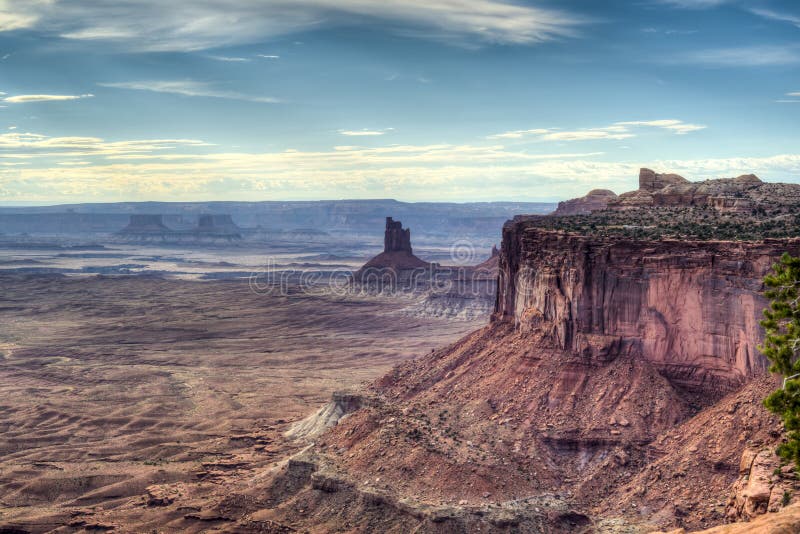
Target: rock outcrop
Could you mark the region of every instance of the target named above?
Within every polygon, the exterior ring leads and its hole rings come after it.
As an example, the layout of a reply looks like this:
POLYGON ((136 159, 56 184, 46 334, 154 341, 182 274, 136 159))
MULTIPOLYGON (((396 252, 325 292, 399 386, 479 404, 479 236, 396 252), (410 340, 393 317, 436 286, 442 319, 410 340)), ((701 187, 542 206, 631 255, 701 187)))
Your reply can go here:
POLYGON ((404 252, 409 254, 413 254, 411 243, 411 234, 410 229, 403 229, 401 221, 394 221, 392 217, 387 217, 386 222, 386 226, 384 240, 384 253, 397 252, 404 252))
POLYGON ((401 221, 394 221, 392 217, 387 217, 386 222, 384 240, 384 251, 371 259, 355 273, 355 280, 364 281, 371 277, 383 278, 390 271, 396 275, 402 271, 424 270, 430 268, 431 264, 422 260, 413 254, 410 238, 410 229, 403 229, 401 221))
MULTIPOLYGON (((721 213, 749 214, 758 206, 770 207, 786 205, 796 205, 800 200, 800 185, 788 184, 765 183, 752 173, 732 178, 723 178, 692 182, 676 174, 660 174, 644 167, 640 172, 638 189, 608 200, 607 209, 623 210, 647 207, 709 207, 721 213)), ((568 206, 575 204, 579 205, 583 199, 574 199, 563 203, 568 206)))
POLYGON ((645 191, 658 191, 669 185, 683 184, 687 184, 690 182, 678 174, 659 174, 650 169, 642 168, 639 175, 639 189, 645 191))
POLYGON ((561 202, 560 201, 554 215, 558 216, 577 215, 588 214, 594 211, 606 209, 609 203, 617 199, 617 195, 612 191, 604 189, 596 189, 589 192, 586 196, 561 202))
POLYGON ((384 239, 384 251, 371 259, 353 274, 354 289, 359 292, 390 294, 401 293, 415 300, 403 311, 405 315, 446 317, 470 320, 489 316, 495 299, 499 250, 494 246, 490 259, 476 266, 447 266, 423 261, 413 254, 410 229, 404 229, 400 221, 387 216, 384 239))
POLYGON ((774 448, 756 449, 748 448, 743 453, 739 468, 739 478, 733 486, 730 498, 727 504, 727 515, 731 520, 740 521, 749 521, 767 512, 775 512, 786 506, 798 500, 795 469, 794 465, 783 465, 779 457, 774 453, 774 448))

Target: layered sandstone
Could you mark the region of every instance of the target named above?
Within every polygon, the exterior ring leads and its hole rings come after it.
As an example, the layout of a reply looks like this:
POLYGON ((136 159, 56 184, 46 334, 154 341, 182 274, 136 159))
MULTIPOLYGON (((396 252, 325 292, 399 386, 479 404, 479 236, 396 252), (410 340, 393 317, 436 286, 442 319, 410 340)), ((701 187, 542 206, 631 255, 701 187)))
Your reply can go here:
POLYGON ((675 384, 702 389, 714 388, 729 389, 766 370, 766 360, 756 349, 763 332, 759 324, 766 301, 761 295, 763 277, 783 251, 800 252, 800 240, 778 240, 754 243, 657 241, 631 241, 626 239, 589 237, 539 229, 532 223, 519 218, 504 228, 499 287, 495 320, 513 322, 518 329, 544 332, 558 347, 594 360, 612 360, 621 356, 648 361, 675 384))

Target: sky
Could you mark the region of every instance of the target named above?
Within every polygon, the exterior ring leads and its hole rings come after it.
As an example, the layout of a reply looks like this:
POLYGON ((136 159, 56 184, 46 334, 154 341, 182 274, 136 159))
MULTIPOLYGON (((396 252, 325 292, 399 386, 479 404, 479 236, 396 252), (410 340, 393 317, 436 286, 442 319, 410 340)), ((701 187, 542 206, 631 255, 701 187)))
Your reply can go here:
POLYGON ((681 174, 693 180, 753 173, 768 181, 800 182, 800 3, 793 0, 172 0, 0 0, 0 204, 172 200, 279 200, 390 198, 406 201, 548 201, 579 196, 596 187, 619 193, 636 188, 639 167, 681 174))

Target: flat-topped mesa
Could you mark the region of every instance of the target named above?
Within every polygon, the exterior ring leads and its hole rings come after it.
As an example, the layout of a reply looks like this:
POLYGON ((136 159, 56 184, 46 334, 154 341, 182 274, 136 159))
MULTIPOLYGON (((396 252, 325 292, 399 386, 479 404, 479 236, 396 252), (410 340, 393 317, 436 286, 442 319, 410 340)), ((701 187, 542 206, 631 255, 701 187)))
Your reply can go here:
POLYGON ((394 221, 392 217, 386 217, 386 224, 384 242, 384 253, 399 252, 406 252, 413 255, 411 244, 411 236, 410 229, 403 229, 401 221, 394 221))
POLYGON ((197 230, 198 236, 219 237, 234 239, 241 238, 241 230, 233 221, 230 215, 226 214, 215 215, 209 214, 203 214, 199 216, 197 230))
POLYGON ((147 235, 168 233, 172 231, 164 224, 162 215, 138 214, 130 215, 130 220, 128 225, 119 232, 123 235, 147 235))
POLYGON ((128 240, 183 242, 218 240, 222 239, 229 241, 241 239, 241 230, 233 221, 230 215, 199 215, 198 224, 195 228, 187 229, 173 229, 164 224, 163 215, 139 214, 130 215, 130 223, 117 234, 121 239, 128 240))

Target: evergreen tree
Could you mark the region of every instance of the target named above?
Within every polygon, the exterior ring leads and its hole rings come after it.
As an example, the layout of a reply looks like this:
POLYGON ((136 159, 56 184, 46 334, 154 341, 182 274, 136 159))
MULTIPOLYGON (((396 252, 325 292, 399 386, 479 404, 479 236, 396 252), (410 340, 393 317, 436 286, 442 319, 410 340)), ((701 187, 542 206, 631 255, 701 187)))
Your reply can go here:
POLYGON ((766 408, 782 417, 789 439, 777 449, 778 454, 787 461, 793 461, 800 469, 800 376, 795 376, 800 374, 800 258, 795 258, 786 253, 777 264, 773 266, 774 273, 767 276, 764 281, 768 289, 764 295, 771 300, 770 307, 764 310, 765 319, 760 322, 766 331, 765 343, 759 348, 771 362, 770 371, 784 376, 784 386, 770 394, 764 401, 766 408))

